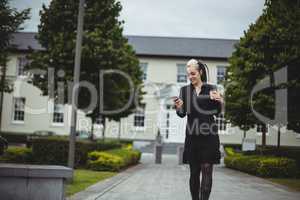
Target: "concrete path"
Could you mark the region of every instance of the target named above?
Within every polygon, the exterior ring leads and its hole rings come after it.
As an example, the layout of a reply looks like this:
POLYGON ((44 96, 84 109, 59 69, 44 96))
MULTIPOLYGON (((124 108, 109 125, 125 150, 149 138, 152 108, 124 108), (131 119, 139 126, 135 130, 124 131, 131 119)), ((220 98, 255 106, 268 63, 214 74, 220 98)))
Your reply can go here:
MULTIPOLYGON (((163 164, 154 164, 154 159, 153 154, 143 153, 140 164, 113 177, 90 187, 86 190, 71 197, 69 200, 191 200, 188 183, 189 179, 189 169, 188 165, 178 165, 176 155, 171 155, 163 154, 163 164)), ((218 200, 222 199, 229 200, 265 200, 269 199, 276 200, 300 200, 300 192, 291 191, 281 185, 275 184, 260 178, 226 168, 222 165, 214 165, 213 186, 210 200, 218 200)))

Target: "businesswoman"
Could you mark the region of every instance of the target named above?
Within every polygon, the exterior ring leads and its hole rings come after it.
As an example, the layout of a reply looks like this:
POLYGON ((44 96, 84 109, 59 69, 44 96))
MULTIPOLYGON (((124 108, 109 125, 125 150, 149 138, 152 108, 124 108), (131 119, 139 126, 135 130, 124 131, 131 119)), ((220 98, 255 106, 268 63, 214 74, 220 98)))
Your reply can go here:
POLYGON ((175 98, 174 101, 177 115, 182 118, 187 116, 187 121, 186 132, 183 156, 183 163, 189 164, 190 172, 190 178, 189 183, 192 200, 208 200, 211 192, 212 182, 213 164, 220 164, 220 152, 219 150, 220 144, 217 125, 213 116, 221 112, 223 103, 223 99, 220 94, 216 91, 215 86, 207 83, 207 66, 202 62, 191 58, 186 65, 187 75, 190 81, 190 85, 183 86, 180 90, 179 98, 175 98), (201 182, 200 181, 200 174, 202 174, 201 182))

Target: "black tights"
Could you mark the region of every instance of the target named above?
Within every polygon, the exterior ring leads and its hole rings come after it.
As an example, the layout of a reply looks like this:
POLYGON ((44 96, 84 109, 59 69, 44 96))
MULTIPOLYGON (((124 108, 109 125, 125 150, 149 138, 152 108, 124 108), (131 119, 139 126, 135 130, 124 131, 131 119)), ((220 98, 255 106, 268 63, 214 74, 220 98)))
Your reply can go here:
POLYGON ((192 195, 192 200, 208 200, 209 198, 212 186, 212 180, 213 164, 208 163, 205 163, 201 164, 190 164, 190 182, 189 180, 190 187, 191 197, 192 195), (201 188, 200 185, 200 172, 202 172, 201 184, 201 188), (200 193, 200 198, 199 195, 199 191, 200 193))

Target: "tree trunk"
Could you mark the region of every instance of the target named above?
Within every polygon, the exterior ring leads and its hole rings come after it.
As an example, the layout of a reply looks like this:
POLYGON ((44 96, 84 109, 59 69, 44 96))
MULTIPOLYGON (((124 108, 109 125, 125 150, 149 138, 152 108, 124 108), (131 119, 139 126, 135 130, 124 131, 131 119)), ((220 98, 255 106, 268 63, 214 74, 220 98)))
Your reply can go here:
POLYGON ((243 139, 247 138, 246 137, 246 130, 244 130, 243 135, 243 139))
POLYGON ((262 149, 264 149, 266 145, 266 133, 267 129, 266 131, 266 125, 263 125, 262 130, 262 149))
POLYGON ((0 94, 0 133, 2 129, 2 116, 3 106, 4 90, 5 85, 6 71, 6 63, 4 63, 2 68, 2 72, 0 86, 1 87, 0 91, 1 89, 0 94))
POLYGON ((118 139, 120 142, 121 136, 121 120, 120 118, 119 123, 118 135, 118 139))
POLYGON ((106 124, 106 119, 104 116, 102 119, 103 128, 102 133, 102 139, 104 142, 105 138, 105 134, 106 124))
POLYGON ((280 126, 278 126, 278 130, 277 143, 277 148, 279 151, 280 146, 280 142, 281 136, 280 126))
POLYGON ((91 122, 92 120, 91 127, 91 133, 90 138, 92 142, 94 139, 94 126, 95 120, 92 116, 91 118, 91 122))

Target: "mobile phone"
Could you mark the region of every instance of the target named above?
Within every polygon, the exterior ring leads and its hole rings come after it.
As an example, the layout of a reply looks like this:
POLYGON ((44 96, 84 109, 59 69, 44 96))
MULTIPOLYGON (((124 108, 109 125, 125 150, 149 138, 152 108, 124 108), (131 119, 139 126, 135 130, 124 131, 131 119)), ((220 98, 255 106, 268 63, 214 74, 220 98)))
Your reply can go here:
POLYGON ((173 101, 176 101, 180 98, 177 96, 172 96, 171 99, 172 97, 173 101))

